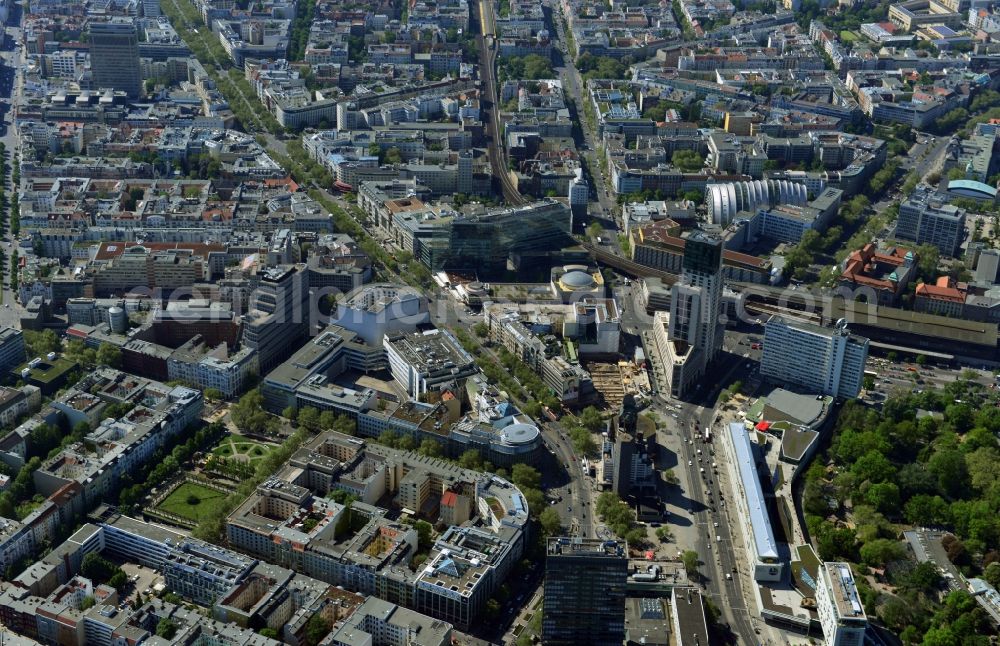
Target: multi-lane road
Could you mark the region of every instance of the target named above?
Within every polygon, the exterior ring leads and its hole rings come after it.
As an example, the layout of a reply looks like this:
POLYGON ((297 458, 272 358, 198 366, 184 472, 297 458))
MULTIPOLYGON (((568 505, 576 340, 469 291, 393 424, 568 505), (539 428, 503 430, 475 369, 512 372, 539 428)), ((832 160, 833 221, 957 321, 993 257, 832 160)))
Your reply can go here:
MULTIPOLYGON (((588 210, 590 216, 597 219, 605 227, 611 227, 606 231, 614 231, 614 202, 608 192, 608 184, 601 167, 600 158, 602 151, 597 133, 590 130, 590 125, 584 117, 584 103, 587 99, 583 91, 585 86, 581 76, 573 61, 572 54, 565 46, 553 53, 558 63, 554 68, 556 75, 563 83, 564 94, 573 101, 576 107, 576 118, 583 139, 577 142, 580 155, 587 163, 595 201, 588 210)), ((559 42, 564 44, 568 42, 564 29, 564 21, 558 17, 561 7, 558 2, 551 2, 550 6, 559 42)))
MULTIPOLYGON (((17 147, 16 129, 14 122, 15 106, 21 90, 22 77, 19 70, 23 69, 25 62, 24 49, 19 47, 21 6, 13 2, 9 7, 8 24, 4 26, 2 42, 0 46, 0 116, 0 141, 4 144, 7 155, 3 162, 8 164, 8 171, 4 189, 6 195, 11 196, 17 189, 12 183, 9 165, 16 153, 17 147)), ((0 305, 0 326, 19 327, 19 308, 15 295, 9 288, 9 267, 3 267, 2 295, 3 305, 0 305)), ((10 251, 15 242, 7 231, 0 238, 0 246, 4 250, 4 262, 9 262, 10 251)))
POLYGON ((582 464, 574 449, 566 431, 558 422, 544 424, 543 437, 548 450, 565 470, 566 478, 557 470, 546 470, 543 476, 543 487, 552 504, 559 512, 565 526, 572 534, 587 537, 595 537, 598 529, 593 512, 593 503, 594 499, 591 480, 584 473, 582 464))
POLYGON ((738 335, 727 334, 727 345, 734 351, 725 353, 701 383, 717 385, 703 389, 693 402, 670 401, 661 395, 656 406, 668 420, 661 443, 668 455, 660 456, 666 464, 675 463, 674 471, 680 481, 670 496, 670 523, 676 527, 678 550, 692 549, 698 553, 701 564, 698 577, 742 645, 756 643, 756 631, 747 608, 747 594, 743 587, 747 576, 738 558, 743 549, 738 527, 739 519, 730 519, 728 508, 732 506, 729 488, 719 481, 719 474, 723 472, 722 463, 726 458, 717 439, 707 444, 696 431, 712 427, 717 416, 714 406, 720 387, 737 379, 746 381, 752 378, 756 363, 751 361, 749 346, 738 345, 738 335), (712 463, 719 463, 719 469, 713 469, 712 463))

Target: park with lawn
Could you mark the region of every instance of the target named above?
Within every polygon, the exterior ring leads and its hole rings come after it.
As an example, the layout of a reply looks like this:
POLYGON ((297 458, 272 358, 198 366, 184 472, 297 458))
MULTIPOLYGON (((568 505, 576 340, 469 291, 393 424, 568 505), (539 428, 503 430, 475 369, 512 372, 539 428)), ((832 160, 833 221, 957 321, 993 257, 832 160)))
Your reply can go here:
POLYGON ((226 497, 226 493, 211 487, 188 480, 182 483, 157 505, 157 509, 169 514, 175 515, 190 521, 195 524, 217 513, 218 507, 226 497))

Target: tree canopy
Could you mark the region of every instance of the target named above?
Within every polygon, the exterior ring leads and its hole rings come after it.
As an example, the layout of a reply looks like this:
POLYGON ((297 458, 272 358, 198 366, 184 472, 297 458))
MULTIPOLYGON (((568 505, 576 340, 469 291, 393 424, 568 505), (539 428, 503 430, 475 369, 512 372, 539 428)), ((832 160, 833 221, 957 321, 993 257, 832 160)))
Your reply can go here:
POLYGON ((896 393, 885 402, 881 411, 850 400, 842 407, 825 461, 821 456, 806 473, 802 502, 808 528, 821 560, 845 560, 871 567, 885 567, 894 593, 880 593, 858 578, 864 604, 908 643, 939 644, 955 643, 982 644, 985 624, 975 601, 964 592, 949 594, 941 605, 936 599, 941 574, 932 562, 913 564, 898 536, 898 523, 938 527, 948 531, 941 543, 946 555, 965 576, 980 576, 1000 582, 1000 444, 996 438, 1000 428, 1000 394, 965 376, 937 390, 896 393), (917 409, 934 413, 916 419, 917 409), (854 527, 837 521, 849 517, 854 527))
POLYGON ((704 159, 697 151, 689 150, 679 150, 674 152, 671 158, 671 162, 681 170, 687 172, 695 172, 701 170, 704 165, 704 159))

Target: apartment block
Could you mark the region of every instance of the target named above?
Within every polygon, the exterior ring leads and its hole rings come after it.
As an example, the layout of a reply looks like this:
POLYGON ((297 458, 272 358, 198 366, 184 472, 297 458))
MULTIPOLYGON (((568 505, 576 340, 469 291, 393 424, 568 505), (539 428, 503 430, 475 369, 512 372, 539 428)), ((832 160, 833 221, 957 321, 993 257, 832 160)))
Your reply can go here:
POLYGON ((102 369, 86 377, 69 392, 64 399, 94 391, 96 397, 109 402, 134 404, 135 408, 119 419, 106 419, 86 436, 82 442, 68 447, 43 462, 33 475, 35 489, 43 495, 50 496, 66 485, 78 484, 86 506, 92 506, 117 490, 124 475, 132 476, 172 437, 184 430, 200 415, 204 399, 199 391, 180 386, 174 387, 109 369, 102 369))
POLYGON ((314 439, 294 456, 287 467, 259 487, 226 521, 230 544, 277 565, 296 569, 320 580, 406 606, 467 629, 523 553, 528 509, 520 491, 503 479, 460 468, 451 463, 364 442, 360 439, 328 431, 314 439), (417 537, 414 528, 386 518, 386 510, 361 502, 392 494, 414 507, 410 512, 435 520, 440 506, 453 507, 457 501, 456 491, 470 492, 467 510, 483 521, 480 527, 452 526, 439 537, 423 566, 415 571, 408 567, 416 553, 417 537), (355 494, 359 500, 348 507, 327 498, 332 490, 342 488, 355 494))

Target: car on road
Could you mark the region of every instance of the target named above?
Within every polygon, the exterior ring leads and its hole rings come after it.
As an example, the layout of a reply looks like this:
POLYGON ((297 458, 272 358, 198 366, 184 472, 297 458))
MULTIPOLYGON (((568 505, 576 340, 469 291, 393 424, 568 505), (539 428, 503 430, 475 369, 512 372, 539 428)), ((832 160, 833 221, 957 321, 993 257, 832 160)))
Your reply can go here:
POLYGON ((693 466, 693 461, 689 460, 688 462, 688 466, 693 466))

